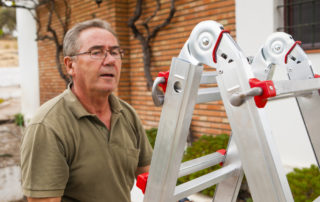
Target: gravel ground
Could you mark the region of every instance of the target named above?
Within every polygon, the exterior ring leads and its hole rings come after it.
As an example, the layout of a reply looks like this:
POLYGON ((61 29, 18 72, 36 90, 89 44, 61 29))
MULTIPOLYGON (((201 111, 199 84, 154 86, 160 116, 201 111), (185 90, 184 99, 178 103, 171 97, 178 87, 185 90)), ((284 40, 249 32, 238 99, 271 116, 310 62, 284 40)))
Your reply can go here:
POLYGON ((27 201, 23 197, 21 186, 20 167, 20 143, 21 139, 22 129, 13 123, 4 123, 0 125, 0 202, 22 202, 27 201))
POLYGON ((1 168, 18 165, 20 164, 20 145, 22 129, 14 124, 15 123, 8 123, 6 124, 1 124, 0 127, 0 168, 1 168))

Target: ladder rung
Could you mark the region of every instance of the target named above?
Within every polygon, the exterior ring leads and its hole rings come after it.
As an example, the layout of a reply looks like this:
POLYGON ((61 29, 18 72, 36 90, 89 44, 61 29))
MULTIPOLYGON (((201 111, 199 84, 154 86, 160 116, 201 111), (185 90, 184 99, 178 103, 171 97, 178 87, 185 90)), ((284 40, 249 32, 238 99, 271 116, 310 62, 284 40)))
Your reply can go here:
POLYGON ((316 78, 316 79, 296 80, 290 80, 274 81, 274 85, 276 89, 277 95, 290 94, 291 92, 294 96, 294 94, 313 92, 312 91, 320 89, 320 79, 316 78))
POLYGON ((211 71, 213 72, 204 72, 202 75, 200 82, 200 84, 210 84, 217 83, 216 78, 217 74, 218 75, 216 71, 211 71))
POLYGON ((316 198, 313 202, 320 202, 320 196, 316 198))
POLYGON ((202 88, 198 90, 197 104, 201 103, 205 103, 208 102, 221 100, 221 97, 220 92, 218 87, 214 87, 212 88, 202 88))
POLYGON ((205 189, 218 183, 233 175, 237 170, 238 172, 238 168, 235 164, 231 164, 227 166, 215 171, 197 178, 193 180, 187 182, 180 185, 176 186, 174 194, 174 199, 171 201, 177 201, 183 198, 191 195, 205 189))
POLYGON ((225 156, 218 152, 217 152, 204 156, 188 161, 181 164, 180 169, 178 176, 178 177, 182 177, 200 170, 207 168, 211 166, 217 165, 219 163, 223 161, 225 156))

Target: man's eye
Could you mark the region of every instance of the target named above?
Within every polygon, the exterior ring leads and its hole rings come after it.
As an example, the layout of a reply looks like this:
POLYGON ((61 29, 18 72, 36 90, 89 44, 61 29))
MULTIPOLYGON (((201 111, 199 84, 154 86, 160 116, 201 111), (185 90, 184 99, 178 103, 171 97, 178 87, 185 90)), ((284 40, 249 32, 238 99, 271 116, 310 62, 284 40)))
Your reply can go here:
POLYGON ((91 55, 95 56, 99 56, 103 54, 103 51, 101 50, 92 50, 91 53, 91 55))
POLYGON ((118 56, 120 53, 119 49, 112 49, 114 50, 110 50, 110 54, 114 56, 118 56))

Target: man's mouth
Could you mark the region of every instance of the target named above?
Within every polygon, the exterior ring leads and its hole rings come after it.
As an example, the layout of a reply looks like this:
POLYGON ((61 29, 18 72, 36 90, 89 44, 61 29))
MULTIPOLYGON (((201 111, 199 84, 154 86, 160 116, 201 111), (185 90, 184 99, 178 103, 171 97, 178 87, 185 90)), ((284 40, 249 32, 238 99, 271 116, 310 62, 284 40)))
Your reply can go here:
POLYGON ((106 77, 114 77, 114 75, 112 74, 102 74, 99 76, 106 77))

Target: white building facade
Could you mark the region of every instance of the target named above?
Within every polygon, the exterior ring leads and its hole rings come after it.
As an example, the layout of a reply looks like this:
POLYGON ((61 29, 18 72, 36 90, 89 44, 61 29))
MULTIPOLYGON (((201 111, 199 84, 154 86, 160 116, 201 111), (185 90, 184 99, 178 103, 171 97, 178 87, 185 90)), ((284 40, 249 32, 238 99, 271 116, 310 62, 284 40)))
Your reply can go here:
MULTIPOLYGON (((308 167, 312 164, 317 164, 301 117, 294 97, 290 99, 268 102, 266 109, 272 130, 279 149, 282 161, 286 171, 290 171, 295 167, 308 167)), ((268 37, 271 33, 276 32, 278 27, 283 27, 284 21, 284 11, 279 6, 284 4, 284 0, 236 0, 236 32, 237 42, 247 56, 254 56, 265 42, 268 37)), ((313 65, 314 72, 319 74, 320 70, 320 53, 307 54, 313 65)), ((287 79, 286 70, 277 67, 274 74, 274 79, 282 80, 287 79)))
MULTIPOLYGON (((285 167, 288 171, 294 167, 308 167, 312 164, 315 164, 315 159, 304 126, 294 99, 289 99, 268 103, 267 109, 272 129, 280 151, 282 160, 285 167)), ((255 55, 270 34, 276 31, 278 27, 282 26, 283 22, 283 11, 277 8, 279 4, 283 4, 283 0, 235 0, 236 4, 236 40, 246 55, 251 56, 255 55)), ((36 24, 29 12, 22 9, 17 9, 17 16, 18 41, 19 51, 19 60, 21 75, 22 105, 22 111, 26 119, 30 119, 34 114, 40 104, 39 87, 38 58, 37 42, 35 41, 36 35, 36 24)), ((320 53, 308 54, 308 55, 313 64, 314 72, 320 73, 320 53)), ((276 78, 280 79, 285 78, 285 72, 280 69, 276 73, 276 78)))

